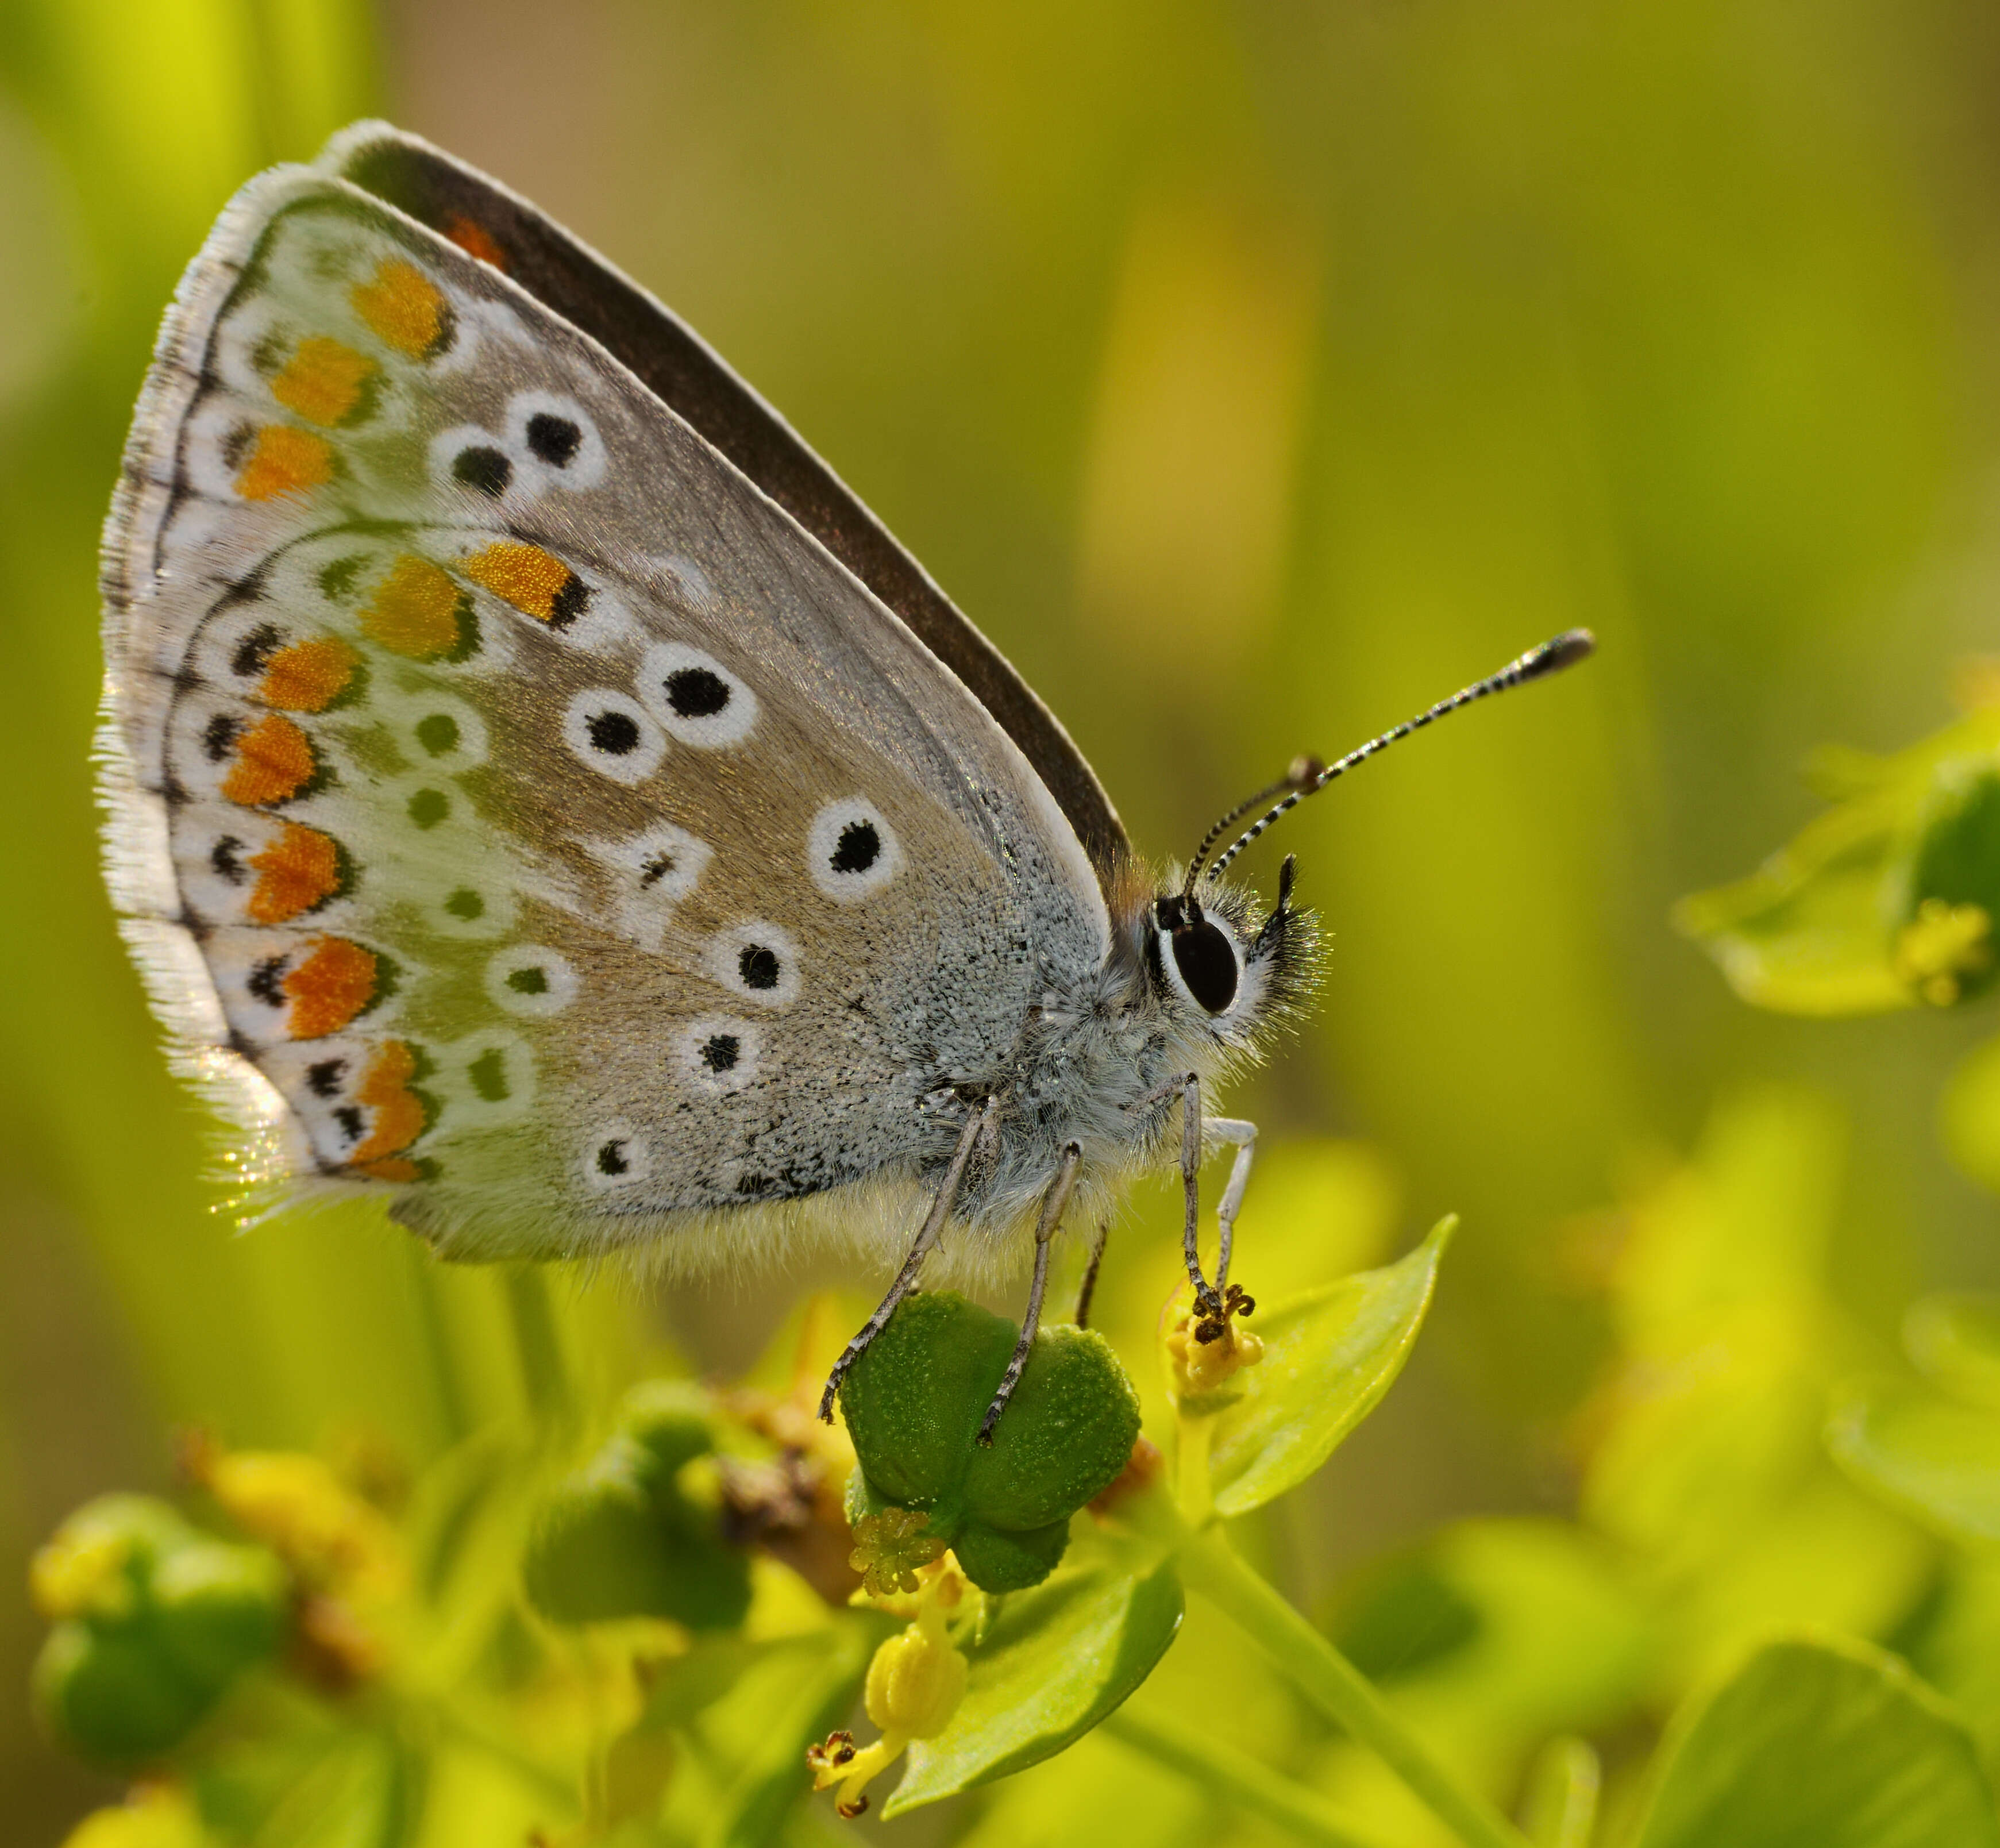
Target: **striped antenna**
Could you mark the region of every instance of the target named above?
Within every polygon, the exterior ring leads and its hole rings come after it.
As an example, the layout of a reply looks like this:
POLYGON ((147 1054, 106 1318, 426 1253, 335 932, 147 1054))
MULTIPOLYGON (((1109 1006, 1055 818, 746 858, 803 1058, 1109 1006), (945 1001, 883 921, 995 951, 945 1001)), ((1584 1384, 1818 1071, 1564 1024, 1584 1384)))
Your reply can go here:
POLYGON ((1293 783, 1291 777, 1243 805, 1216 825, 1202 851, 1229 824, 1266 797, 1290 785, 1290 790, 1207 867, 1207 877, 1215 879, 1247 847, 1285 813, 1342 774, 1438 719, 1492 694, 1540 679, 1587 658, 1596 647, 1592 631, 1581 628, 1566 631, 1526 653, 1498 672, 1470 686, 1322 768, 1302 783, 1293 783))

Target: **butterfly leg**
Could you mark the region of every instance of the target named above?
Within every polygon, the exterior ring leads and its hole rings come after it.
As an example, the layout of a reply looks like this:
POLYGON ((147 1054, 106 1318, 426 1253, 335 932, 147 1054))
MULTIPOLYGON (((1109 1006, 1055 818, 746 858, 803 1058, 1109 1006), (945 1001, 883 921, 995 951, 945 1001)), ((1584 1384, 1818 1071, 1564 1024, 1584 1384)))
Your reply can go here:
POLYGON ((1045 1197, 1036 1228, 1033 1271, 1029 1300, 1016 1348, 981 1423, 977 1440, 982 1447, 991 1447, 995 1428, 1022 1376, 1037 1331, 1047 1279, 1050 1242, 1058 1228, 1075 1180, 1082 1152, 1080 1145, 1073 1141, 1066 1145, 1057 1174, 1045 1197))
POLYGON ((925 1257, 940 1237, 975 1146, 988 1131, 998 1111, 998 1096, 989 1097, 980 1116, 967 1120, 926 1220, 889 1291, 866 1324, 849 1343, 829 1374, 818 1409, 819 1419, 831 1425, 835 1397, 845 1373, 888 1322, 899 1304, 911 1291, 925 1257))
POLYGON ((1219 1251, 1215 1287, 1217 1291, 1226 1291, 1231 1257, 1234 1226, 1241 1205, 1253 1161, 1257 1131, 1255 1125, 1247 1120, 1210 1117, 1202 1125, 1204 1143, 1233 1146, 1235 1151, 1231 1175, 1217 1210, 1219 1232, 1219 1251))
POLYGON ((1088 1318, 1099 1269, 1108 1238, 1109 1221, 1108 1216, 1099 1226, 1079 1288, 1074 1321, 1077 1327, 1088 1326, 1088 1318))
POLYGON ((1204 1127, 1201 1113, 1200 1079, 1191 1072, 1180 1083, 1183 1101, 1183 1135, 1181 1165, 1184 1187, 1185 1213, 1183 1242, 1184 1263, 1193 1290, 1195 1309, 1204 1320, 1220 1315, 1221 1294, 1207 1284, 1201 1269, 1199 1250, 1200 1179, 1204 1127))

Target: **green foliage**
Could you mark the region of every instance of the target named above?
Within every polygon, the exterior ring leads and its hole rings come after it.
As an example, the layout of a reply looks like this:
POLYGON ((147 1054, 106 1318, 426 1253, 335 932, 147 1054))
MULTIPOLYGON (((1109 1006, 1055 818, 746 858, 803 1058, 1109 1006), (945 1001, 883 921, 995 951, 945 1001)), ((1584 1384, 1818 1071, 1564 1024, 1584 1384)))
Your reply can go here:
POLYGON ((1987 1848, 2000 1839, 2000 1825, 1974 1743, 1963 1725, 1894 1658, 1861 1645, 1800 1641, 1775 1643, 1757 1653, 1721 1686, 1678 1720, 1637 1848, 1987 1848))
POLYGON ((975 1436, 1019 1339, 1019 1327, 951 1293, 922 1293, 907 1299, 888 1326, 847 1373, 839 1400, 859 1463, 859 1508, 894 1506, 927 1514, 927 1534, 953 1547, 972 1582, 991 1593, 1022 1589, 1043 1581, 1064 1554, 1071 1517, 1123 1470, 1141 1427, 1137 1396, 1108 1344, 1094 1331, 1061 1326, 1040 1330, 1019 1384, 988 1448, 975 1436))

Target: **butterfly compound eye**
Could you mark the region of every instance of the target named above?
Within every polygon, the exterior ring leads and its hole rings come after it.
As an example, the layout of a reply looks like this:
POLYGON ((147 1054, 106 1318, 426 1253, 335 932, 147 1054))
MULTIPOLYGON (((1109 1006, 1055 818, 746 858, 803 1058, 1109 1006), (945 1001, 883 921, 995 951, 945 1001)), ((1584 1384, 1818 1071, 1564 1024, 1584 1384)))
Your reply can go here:
POLYGON ((1168 940, 1176 968, 1189 995, 1211 1015, 1225 1013, 1235 999, 1240 977, 1236 950, 1226 933, 1212 922, 1200 915, 1172 930, 1168 940))

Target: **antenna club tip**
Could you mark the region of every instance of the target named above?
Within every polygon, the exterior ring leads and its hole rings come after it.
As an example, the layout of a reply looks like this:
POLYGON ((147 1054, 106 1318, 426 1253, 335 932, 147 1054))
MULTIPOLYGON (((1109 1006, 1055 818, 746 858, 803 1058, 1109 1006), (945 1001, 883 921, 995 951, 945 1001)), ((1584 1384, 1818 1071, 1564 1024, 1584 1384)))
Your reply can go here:
POLYGON ((1315 782, 1324 775, 1327 766, 1324 761, 1314 755, 1306 753, 1295 758, 1287 770, 1286 780, 1294 788, 1303 789, 1315 782))
POLYGON ((1531 679, 1555 672, 1586 658, 1596 651, 1597 641, 1592 630, 1581 627, 1564 631, 1532 651, 1523 662, 1523 679, 1531 679))

